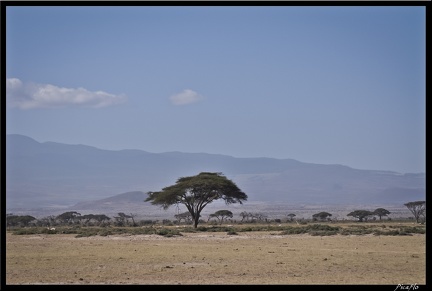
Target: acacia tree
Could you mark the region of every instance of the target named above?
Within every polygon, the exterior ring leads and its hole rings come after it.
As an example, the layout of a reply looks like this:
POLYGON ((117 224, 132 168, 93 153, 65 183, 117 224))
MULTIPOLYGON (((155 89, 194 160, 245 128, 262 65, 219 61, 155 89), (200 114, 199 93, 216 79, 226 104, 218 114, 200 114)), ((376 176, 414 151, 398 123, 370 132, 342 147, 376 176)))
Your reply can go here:
POLYGON ((250 217, 253 215, 249 212, 244 211, 240 213, 241 218, 242 216, 241 222, 243 222, 246 218, 246 221, 249 221, 249 217, 250 217))
POLYGON ((295 214, 291 213, 287 215, 290 219, 290 221, 293 221, 293 218, 297 215, 295 214))
POLYGON ((176 184, 164 188, 160 191, 152 192, 147 192, 148 197, 143 201, 150 202, 154 205, 159 205, 166 210, 172 205, 182 204, 185 205, 192 217, 194 228, 197 228, 201 211, 209 204, 217 200, 222 199, 224 200, 226 205, 234 203, 241 203, 247 200, 247 195, 239 189, 235 183, 227 178, 221 173, 202 172, 195 176, 182 177, 177 180, 176 184))
POLYGON ((81 220, 84 225, 88 225, 92 219, 98 223, 98 225, 100 225, 105 221, 111 220, 109 219, 111 218, 103 214, 87 214, 82 216, 81 215, 81 220))
POLYGON ((28 226, 30 223, 31 222, 36 220, 36 218, 32 216, 27 215, 23 216, 15 215, 11 214, 7 214, 6 217, 6 223, 8 227, 11 226, 28 226))
POLYGON ((415 218, 417 223, 419 223, 420 216, 426 216, 426 201, 415 201, 413 202, 409 202, 405 204, 404 205, 411 211, 415 218))
POLYGON ((373 214, 379 216, 380 221, 382 218, 382 216, 386 216, 391 213, 391 212, 383 208, 376 208, 378 209, 374 210, 373 214))
POLYGON ((330 217, 331 216, 333 215, 327 212, 320 212, 315 214, 312 216, 315 220, 316 219, 324 220, 330 217))
POLYGON ((63 223, 68 224, 74 223, 76 220, 80 220, 81 216, 81 214, 75 211, 70 211, 61 214, 56 217, 56 219, 63 223))
POLYGON ((177 219, 178 224, 179 222, 180 224, 182 220, 184 220, 186 224, 187 223, 191 223, 192 220, 191 215, 187 210, 186 212, 180 213, 173 216, 177 219))
POLYGON ((209 215, 209 219, 213 217, 216 217, 218 220, 220 224, 222 224, 224 219, 227 218, 231 218, 233 217, 233 213, 231 211, 227 210, 219 210, 214 213, 209 215))
POLYGON ((133 222, 133 226, 135 226, 135 222, 134 222, 132 214, 131 216, 125 214, 125 213, 122 212, 117 214, 119 215, 114 217, 116 220, 118 226, 123 226, 128 224, 128 218, 132 218, 133 222))
POLYGON ((56 224, 56 217, 53 215, 49 215, 51 216, 44 217, 37 220, 36 225, 39 226, 45 226, 49 227, 57 225, 56 224))
POLYGON ((359 222, 362 222, 365 218, 369 216, 374 215, 374 212, 373 212, 366 210, 356 210, 351 212, 346 216, 351 216, 359 219, 359 222))

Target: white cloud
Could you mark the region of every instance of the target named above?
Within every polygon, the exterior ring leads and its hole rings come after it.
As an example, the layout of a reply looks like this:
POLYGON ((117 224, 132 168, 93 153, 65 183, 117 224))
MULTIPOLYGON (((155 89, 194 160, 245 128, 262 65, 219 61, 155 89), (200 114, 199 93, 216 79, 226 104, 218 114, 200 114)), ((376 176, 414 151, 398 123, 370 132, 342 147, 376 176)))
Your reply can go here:
POLYGON ((12 107, 17 107, 21 109, 46 108, 73 106, 81 106, 97 108, 122 103, 126 101, 126 96, 122 95, 115 95, 100 91, 91 92, 83 88, 63 88, 48 84, 24 83, 20 80, 15 78, 10 78, 6 80, 6 90, 7 104, 12 107))
POLYGON ((204 97, 189 89, 187 89, 182 92, 171 96, 170 99, 173 105, 183 105, 192 103, 200 101, 204 97))

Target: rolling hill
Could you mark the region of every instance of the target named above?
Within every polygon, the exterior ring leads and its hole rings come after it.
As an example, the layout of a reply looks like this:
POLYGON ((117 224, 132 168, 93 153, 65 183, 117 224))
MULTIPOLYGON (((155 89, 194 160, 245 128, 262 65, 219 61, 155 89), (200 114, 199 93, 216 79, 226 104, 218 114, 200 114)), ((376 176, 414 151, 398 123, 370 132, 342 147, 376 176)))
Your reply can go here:
POLYGON ((342 165, 329 165, 305 163, 292 159, 252 158, 239 158, 223 155, 200 153, 183 153, 179 152, 153 153, 140 150, 129 150, 111 151, 84 145, 71 145, 53 142, 40 143, 29 137, 10 133, 6 138, 6 209, 30 208, 69 207, 78 203, 89 201, 97 201, 116 196, 120 193, 157 191, 166 186, 174 184, 179 177, 195 175, 202 171, 222 173, 237 184, 248 196, 248 201, 282 201, 294 204, 396 204, 425 199, 425 187, 426 179, 424 173, 407 173, 403 174, 389 171, 361 170, 342 165))

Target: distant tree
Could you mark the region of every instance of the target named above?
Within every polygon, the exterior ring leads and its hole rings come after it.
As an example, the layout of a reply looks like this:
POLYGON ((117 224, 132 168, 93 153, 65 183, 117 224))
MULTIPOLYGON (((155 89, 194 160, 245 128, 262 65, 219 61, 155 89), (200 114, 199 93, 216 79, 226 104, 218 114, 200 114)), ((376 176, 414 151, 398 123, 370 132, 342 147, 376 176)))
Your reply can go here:
POLYGON ((29 226, 30 222, 34 221, 37 219, 35 217, 27 215, 22 216, 16 215, 12 215, 12 214, 6 216, 6 223, 8 227, 13 226, 18 226, 22 227, 29 226))
POLYGON ((287 215, 290 219, 290 221, 293 221, 293 218, 297 215, 295 214, 291 213, 287 215))
POLYGON ((216 217, 218 220, 220 224, 222 224, 225 218, 231 218, 233 217, 233 213, 231 211, 227 210, 219 210, 214 213, 209 215, 209 219, 213 217, 216 217))
POLYGON ((99 225, 105 221, 107 221, 111 219, 111 218, 103 214, 89 214, 81 216, 81 220, 83 223, 83 224, 87 225, 91 220, 96 221, 99 225))
POLYGON ((243 211, 245 212, 241 212, 240 215, 242 217, 241 221, 242 223, 245 219, 247 222, 252 221, 266 221, 268 217, 265 215, 261 213, 254 213, 243 211))
POLYGON ((136 217, 136 214, 130 213, 130 216, 129 216, 132 220, 132 226, 135 226, 133 227, 137 226, 136 221, 135 223, 134 217, 136 217))
POLYGON ((45 217, 43 217, 37 220, 36 225, 39 226, 48 227, 55 226, 56 224, 56 216, 52 215, 45 217))
POLYGON ((391 212, 383 208, 378 208, 372 212, 374 213, 372 214, 379 216, 379 219, 382 220, 382 216, 386 216, 391 213, 391 212))
POLYGON ((363 222, 363 220, 369 216, 375 215, 373 214, 375 213, 367 210, 356 210, 351 212, 346 216, 351 216, 356 218, 359 219, 359 222, 363 222))
POLYGON ((100 223, 110 220, 111 220, 111 218, 103 214, 98 214, 94 215, 93 219, 100 223))
POLYGON ((119 215, 113 218, 117 219, 116 220, 118 226, 123 226, 127 225, 129 221, 128 222, 128 218, 132 218, 134 217, 124 214, 126 213, 121 212, 117 214, 119 215))
POLYGON ((243 222, 246 218, 246 221, 249 221, 249 218, 253 216, 252 213, 244 211, 240 213, 241 218, 242 216, 241 222, 243 222))
POLYGON ((267 221, 268 217, 268 216, 261 213, 251 213, 252 220, 255 221, 267 221))
POLYGON ((195 176, 183 177, 178 179, 175 185, 169 186, 162 189, 162 191, 152 192, 147 192, 148 198, 144 200, 145 202, 150 201, 154 205, 161 205, 163 209, 167 209, 172 205, 184 204, 192 217, 194 228, 197 228, 199 221, 201 211, 209 204, 220 199, 224 200, 227 205, 233 203, 241 203, 247 200, 247 195, 239 189, 235 183, 227 178, 221 173, 202 172, 195 176))
POLYGON ((188 211, 181 213, 174 215, 174 216, 179 224, 183 219, 185 223, 190 223, 192 222, 192 218, 191 214, 188 211))
POLYGON ((311 216, 316 220, 317 219, 318 219, 322 221, 325 220, 331 216, 333 215, 327 212, 320 212, 318 213, 317 213, 311 216))
POLYGON ((68 224, 73 223, 78 220, 80 219, 81 214, 75 211, 69 211, 71 212, 66 212, 61 214, 56 217, 56 219, 63 223, 68 224))
POLYGON ((415 201, 413 202, 409 202, 405 204, 404 205, 411 211, 415 218, 417 223, 419 223, 420 217, 423 216, 425 220, 426 212, 426 201, 415 201))

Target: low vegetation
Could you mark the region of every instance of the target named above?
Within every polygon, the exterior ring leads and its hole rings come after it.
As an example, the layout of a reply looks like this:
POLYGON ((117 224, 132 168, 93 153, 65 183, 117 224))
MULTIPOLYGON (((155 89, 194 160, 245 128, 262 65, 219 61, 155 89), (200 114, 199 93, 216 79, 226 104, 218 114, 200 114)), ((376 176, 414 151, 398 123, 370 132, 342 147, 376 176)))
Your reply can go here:
POLYGON ((215 232, 224 232, 230 235, 235 235, 242 232, 271 232, 275 235, 285 235, 308 234, 314 236, 349 235, 366 235, 370 234, 377 235, 391 235, 395 236, 399 235, 426 234, 426 225, 421 225, 411 226, 404 223, 399 223, 395 221, 390 221, 385 224, 379 223, 362 224, 344 223, 310 223, 294 225, 292 224, 257 224, 213 225, 200 226, 196 228, 192 226, 154 226, 154 225, 142 227, 119 227, 111 226, 107 227, 89 226, 63 226, 54 228, 38 227, 20 227, 9 230, 16 235, 43 234, 51 235, 60 234, 74 234, 78 237, 121 235, 158 235, 166 237, 180 236, 184 233, 215 232))
POLYGON ((207 222, 201 218, 197 221, 198 213, 194 217, 189 211, 175 215, 175 220, 136 220, 136 213, 128 215, 122 212, 111 218, 103 214, 90 214, 82 215, 75 211, 66 212, 56 216, 51 216, 37 219, 33 216, 6 214, 6 229, 16 235, 43 234, 74 234, 78 237, 119 235, 158 235, 166 237, 180 236, 184 233, 211 232, 224 232, 231 236, 243 232, 272 232, 278 235, 308 234, 314 236, 351 235, 390 235, 394 236, 401 235, 426 234, 425 222, 426 216, 426 210, 425 201, 417 201, 404 204, 413 214, 412 220, 392 220, 389 216, 385 221, 381 218, 390 215, 389 211, 383 208, 378 208, 373 211, 359 209, 346 214, 347 217, 354 217, 358 221, 348 220, 331 220, 332 214, 324 211, 312 215, 312 219, 294 219, 297 214, 289 213, 286 220, 278 219, 270 219, 262 213, 251 213, 244 211, 240 213, 241 221, 233 220, 233 213, 228 210, 219 210, 209 215, 207 222))

